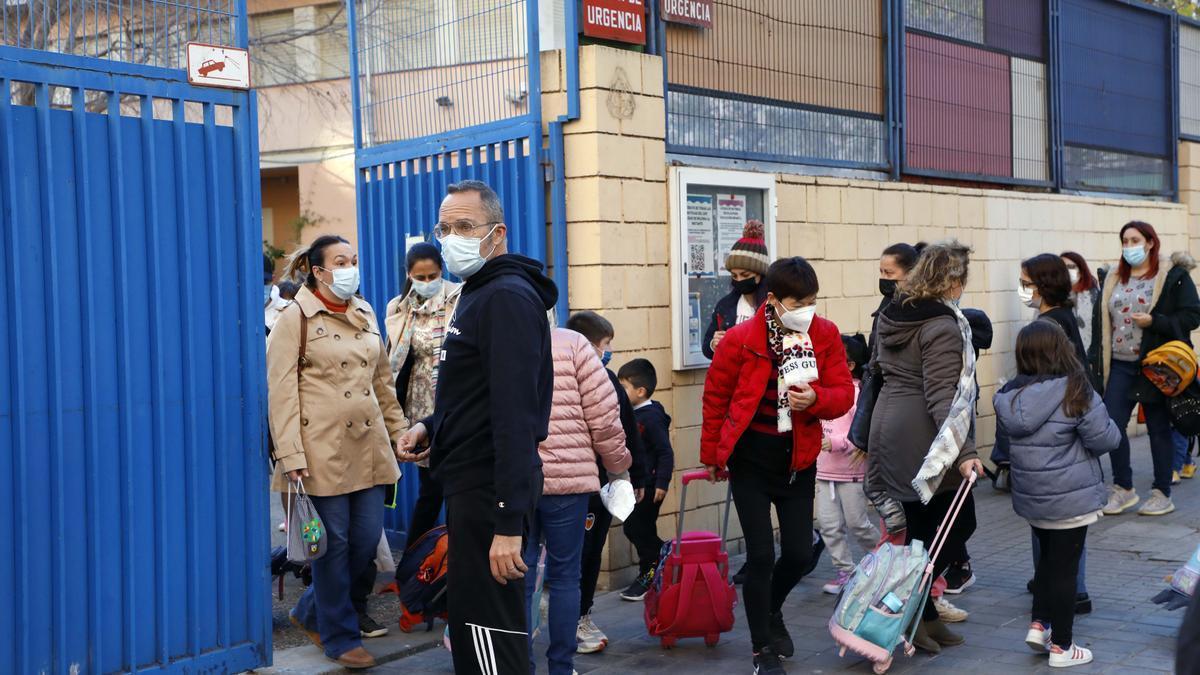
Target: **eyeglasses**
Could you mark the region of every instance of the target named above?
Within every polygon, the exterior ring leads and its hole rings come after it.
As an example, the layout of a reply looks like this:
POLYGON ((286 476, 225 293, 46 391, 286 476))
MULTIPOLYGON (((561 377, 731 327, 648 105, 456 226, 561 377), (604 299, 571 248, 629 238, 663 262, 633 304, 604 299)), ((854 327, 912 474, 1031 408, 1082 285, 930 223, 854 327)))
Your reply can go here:
POLYGON ((1021 288, 1026 290, 1031 289, 1036 289, 1036 284, 1031 281, 1026 281, 1022 279, 1019 279, 1019 283, 1021 288))
POLYGON ((483 227, 500 224, 502 221, 492 221, 478 224, 468 220, 460 220, 450 223, 440 222, 435 224, 432 231, 435 238, 439 240, 443 239, 451 234, 462 236, 468 236, 477 229, 483 227))

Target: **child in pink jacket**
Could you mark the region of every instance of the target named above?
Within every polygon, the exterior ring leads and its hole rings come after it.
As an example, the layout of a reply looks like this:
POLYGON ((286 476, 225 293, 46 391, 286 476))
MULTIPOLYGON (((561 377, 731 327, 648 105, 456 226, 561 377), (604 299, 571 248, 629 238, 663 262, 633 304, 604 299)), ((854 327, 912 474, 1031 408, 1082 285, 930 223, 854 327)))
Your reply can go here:
MULTIPOLYGON (((855 567, 857 558, 852 556, 849 544, 849 537, 856 538, 863 553, 873 551, 880 534, 870 519, 867 499, 863 489, 865 457, 861 451, 851 445, 847 438, 855 410, 852 406, 850 411, 836 420, 822 422, 824 435, 821 451, 817 459, 816 488, 816 518, 820 533, 826 544, 837 572, 837 577, 822 587, 826 593, 837 594, 848 580, 855 567)), ((856 401, 864 367, 869 357, 866 343, 861 333, 853 336, 841 336, 847 356, 847 364, 853 377, 856 401)))

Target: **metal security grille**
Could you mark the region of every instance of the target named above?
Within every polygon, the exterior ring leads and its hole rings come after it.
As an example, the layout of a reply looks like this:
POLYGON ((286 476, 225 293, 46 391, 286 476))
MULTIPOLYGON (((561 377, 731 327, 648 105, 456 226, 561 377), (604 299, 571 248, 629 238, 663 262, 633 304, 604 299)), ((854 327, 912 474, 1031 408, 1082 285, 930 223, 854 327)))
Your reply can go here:
POLYGON ((1175 112, 1172 100, 1175 77, 1171 15, 1106 0, 1062 0, 1061 41, 1062 120, 1064 148, 1063 185, 1069 188, 1169 195, 1173 190, 1173 156, 1176 151, 1175 112))
POLYGON ((1049 97, 1046 62, 1048 35, 1047 3, 1043 0, 907 0, 905 7, 905 172, 927 175, 1049 185, 1051 180, 1050 162, 1049 97))
POLYGON ((176 69, 186 67, 185 45, 191 41, 225 46, 235 44, 238 13, 235 0, 5 0, 2 11, 2 44, 14 47, 97 58, 133 64, 176 69))
POLYGON ((356 0, 358 80, 363 147, 368 147, 432 135, 521 116, 529 111, 527 0, 356 0))
POLYGON ((1200 28, 1193 24, 1181 22, 1179 29, 1179 81, 1180 133, 1184 136, 1194 139, 1200 138, 1200 28))
POLYGON ((673 152, 750 157, 784 161, 880 168, 888 166, 884 37, 885 20, 882 0, 716 0, 714 14, 718 29, 706 30, 670 23, 665 30, 668 94, 668 146, 673 152))

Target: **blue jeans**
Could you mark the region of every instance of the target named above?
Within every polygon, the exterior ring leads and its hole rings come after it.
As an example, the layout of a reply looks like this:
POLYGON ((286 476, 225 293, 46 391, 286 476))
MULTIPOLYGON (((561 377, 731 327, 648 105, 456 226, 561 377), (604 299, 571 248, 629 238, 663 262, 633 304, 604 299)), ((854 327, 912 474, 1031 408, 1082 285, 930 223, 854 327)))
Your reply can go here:
MULTIPOLYGON (((1076 578, 1076 594, 1088 594, 1085 580, 1086 574, 1086 545, 1082 550, 1079 562, 1076 578)), ((1035 532, 1031 529, 1032 555, 1034 564, 1036 569, 1040 556, 1040 541, 1035 532)))
MULTIPOLYGON (((1121 432, 1121 443, 1110 455, 1114 483, 1125 489, 1132 489, 1133 484, 1129 442, 1126 429, 1136 403, 1132 396, 1134 385, 1141 376, 1137 363, 1112 360, 1110 368, 1110 373, 1104 397, 1104 403, 1110 416, 1121 432)), ((1153 487, 1169 497, 1171 493, 1172 464, 1176 453, 1168 411, 1163 403, 1143 404, 1149 433, 1154 472, 1153 487)))
POLYGON ((351 598, 363 585, 372 583, 374 576, 372 568, 383 525, 385 486, 378 486, 343 495, 324 497, 310 497, 323 522, 329 545, 324 555, 312 563, 312 584, 300 598, 292 614, 308 629, 319 632, 326 656, 335 659, 361 645, 358 617, 351 598))
POLYGON ((1194 464, 1194 462, 1188 452, 1189 438, 1172 429, 1172 437, 1175 452, 1173 466, 1173 471, 1180 471, 1184 466, 1194 464))
MULTIPOLYGON (((549 594, 548 629, 550 644, 547 654, 550 675, 571 675, 573 670, 573 658, 576 651, 576 632, 580 611, 580 584, 583 546, 589 494, 569 495, 542 495, 538 502, 523 558, 529 570, 525 587, 526 607, 529 612, 539 611, 531 606, 535 583, 530 583, 536 573, 540 542, 544 541, 547 551, 544 584, 544 592, 549 594)), ((530 673, 537 673, 532 648, 530 654, 530 673)))

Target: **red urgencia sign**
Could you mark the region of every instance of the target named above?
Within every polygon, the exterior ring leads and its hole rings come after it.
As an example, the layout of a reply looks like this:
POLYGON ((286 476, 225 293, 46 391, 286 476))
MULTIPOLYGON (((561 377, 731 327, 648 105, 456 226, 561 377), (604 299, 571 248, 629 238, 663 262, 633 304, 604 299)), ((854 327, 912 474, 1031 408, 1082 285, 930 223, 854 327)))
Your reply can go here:
POLYGON ((713 25, 713 0, 661 0, 661 14, 663 19, 669 22, 679 23, 711 29, 713 25))
POLYGON ((583 31, 586 36, 643 45, 646 43, 645 22, 646 17, 644 0, 583 0, 583 31))

